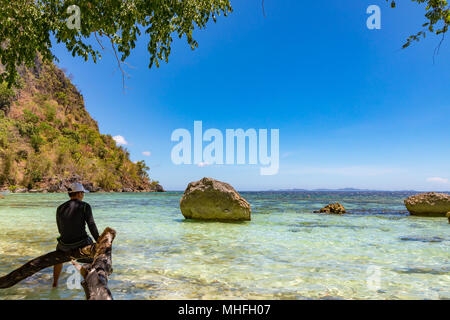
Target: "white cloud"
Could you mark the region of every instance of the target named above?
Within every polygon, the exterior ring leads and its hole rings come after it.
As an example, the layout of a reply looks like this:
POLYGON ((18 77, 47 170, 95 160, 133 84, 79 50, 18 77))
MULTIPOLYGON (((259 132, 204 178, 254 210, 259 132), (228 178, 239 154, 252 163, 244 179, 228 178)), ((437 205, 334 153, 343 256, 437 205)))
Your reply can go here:
POLYGON ((123 136, 119 135, 117 135, 113 137, 113 141, 114 139, 115 141, 118 145, 127 145, 128 143, 123 136))
POLYGON ((142 155, 149 157, 151 156, 151 152, 149 151, 145 151, 141 153, 143 154, 142 155))
POLYGON ((431 178, 427 178, 427 182, 434 182, 447 184, 449 181, 450 180, 446 178, 436 177, 429 177, 431 178))
POLYGON ((199 167, 205 167, 211 164, 208 163, 206 162, 200 162, 196 165, 199 167))

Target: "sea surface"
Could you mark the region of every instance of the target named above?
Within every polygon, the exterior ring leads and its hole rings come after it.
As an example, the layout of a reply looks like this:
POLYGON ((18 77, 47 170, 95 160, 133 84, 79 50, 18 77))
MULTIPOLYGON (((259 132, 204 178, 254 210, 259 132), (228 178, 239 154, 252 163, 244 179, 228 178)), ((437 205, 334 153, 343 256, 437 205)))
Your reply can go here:
MULTIPOLYGON (((100 233, 107 225, 117 230, 117 236, 113 244, 113 273, 110 277, 109 286, 115 299, 450 299, 450 226, 445 218, 426 218, 409 216, 402 201, 412 193, 391 192, 241 192, 252 206, 252 221, 231 223, 193 221, 184 219, 179 209, 180 192, 162 193, 114 193, 88 194, 84 199, 91 204, 100 233), (311 213, 334 201, 340 201, 350 213, 339 216, 311 213)), ((66 194, 10 194, 0 201, 0 276, 7 274, 30 259, 54 250, 58 234, 55 219, 56 207, 67 199, 66 194)), ((8 289, 0 289, 0 299, 85 299, 77 275, 70 263, 65 263, 58 289, 51 289, 52 269, 48 268, 8 289)))

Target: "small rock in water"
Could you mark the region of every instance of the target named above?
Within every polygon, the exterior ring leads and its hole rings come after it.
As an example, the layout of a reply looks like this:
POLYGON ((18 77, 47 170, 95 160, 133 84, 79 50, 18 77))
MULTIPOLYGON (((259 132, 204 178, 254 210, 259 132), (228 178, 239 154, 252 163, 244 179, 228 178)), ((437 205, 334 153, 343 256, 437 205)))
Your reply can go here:
POLYGON ((314 213, 319 213, 338 214, 342 214, 346 213, 344 206, 337 202, 334 204, 330 204, 323 208, 318 211, 314 211, 314 213))
POLYGON ((180 208, 183 215, 186 219, 221 220, 232 220, 236 221, 243 220, 251 221, 251 209, 250 205, 231 185, 211 178, 204 178, 198 181, 189 183, 180 202, 180 208))

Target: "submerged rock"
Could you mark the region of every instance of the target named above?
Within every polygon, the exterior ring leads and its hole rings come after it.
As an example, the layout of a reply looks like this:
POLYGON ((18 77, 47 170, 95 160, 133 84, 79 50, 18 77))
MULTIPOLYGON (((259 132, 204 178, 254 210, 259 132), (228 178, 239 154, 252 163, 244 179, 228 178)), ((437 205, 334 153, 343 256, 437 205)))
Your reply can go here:
POLYGON ((180 202, 180 208, 183 215, 186 219, 222 220, 232 220, 236 221, 243 220, 251 221, 251 209, 250 205, 231 185, 211 178, 204 178, 198 181, 189 183, 180 202))
POLYGON ((450 212, 447 212, 446 216, 448 219, 449 225, 450 223, 450 212))
POLYGON ((404 200, 405 205, 411 215, 424 216, 438 216, 445 217, 448 212, 450 212, 450 195, 441 193, 429 192, 427 193, 423 193, 411 196, 404 200))
POLYGON ((4 199, 5 198, 1 193, 0 195, 0 199, 4 199))
POLYGON ((337 202, 334 204, 330 204, 326 206, 318 211, 314 211, 314 213, 319 213, 338 214, 342 214, 346 213, 344 206, 337 202))

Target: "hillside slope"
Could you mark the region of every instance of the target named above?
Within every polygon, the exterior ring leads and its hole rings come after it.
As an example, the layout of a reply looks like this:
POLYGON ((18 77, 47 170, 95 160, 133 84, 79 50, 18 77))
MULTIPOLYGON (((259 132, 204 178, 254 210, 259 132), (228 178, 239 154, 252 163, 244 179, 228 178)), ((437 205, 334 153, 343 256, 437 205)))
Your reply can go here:
POLYGON ((82 180, 85 187, 93 191, 161 191, 162 187, 149 179, 147 172, 148 168, 143 160, 134 164, 129 158, 129 153, 123 148, 117 145, 110 135, 100 134, 97 122, 93 120, 85 108, 82 96, 64 72, 51 63, 43 63, 36 57, 36 66, 32 68, 18 68, 21 79, 18 88, 8 89, 5 84, 0 83, 0 188, 18 192, 22 191, 65 192, 68 184, 75 180, 82 180))

